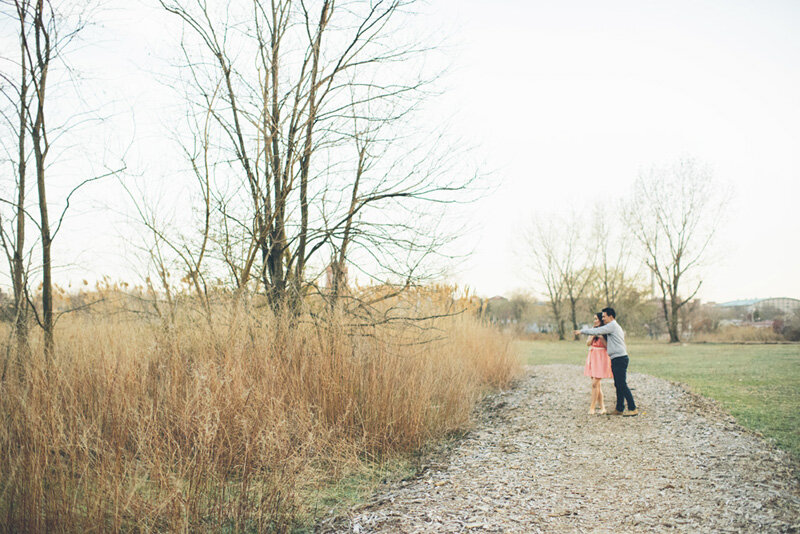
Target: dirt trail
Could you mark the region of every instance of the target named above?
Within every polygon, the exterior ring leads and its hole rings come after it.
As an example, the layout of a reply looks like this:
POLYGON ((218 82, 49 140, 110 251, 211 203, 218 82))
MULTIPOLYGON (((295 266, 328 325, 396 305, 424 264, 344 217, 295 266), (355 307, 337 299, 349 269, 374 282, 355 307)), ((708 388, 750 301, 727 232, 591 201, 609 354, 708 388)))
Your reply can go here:
MULTIPOLYGON (((417 479, 382 488, 371 503, 334 522, 320 525, 321 532, 391 533, 436 532, 800 532, 800 484, 789 456, 753 433, 745 431, 712 402, 689 393, 677 385, 647 375, 629 374, 629 382, 642 415, 635 417, 587 415, 589 387, 580 367, 564 365, 527 367, 527 376, 512 390, 489 398, 473 431, 445 455, 433 456, 429 467, 417 479)), ((607 408, 612 409, 615 397, 611 380, 603 381, 607 408)))

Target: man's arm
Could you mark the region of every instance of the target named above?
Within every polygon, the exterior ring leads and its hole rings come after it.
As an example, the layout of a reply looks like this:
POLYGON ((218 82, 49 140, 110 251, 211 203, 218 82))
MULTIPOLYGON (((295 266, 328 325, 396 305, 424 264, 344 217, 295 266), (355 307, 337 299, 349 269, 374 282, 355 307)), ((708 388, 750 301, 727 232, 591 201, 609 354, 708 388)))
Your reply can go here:
POLYGON ((577 332, 581 334, 593 335, 606 334, 612 333, 616 330, 613 324, 609 323, 609 324, 598 327, 592 328, 583 328, 577 332))

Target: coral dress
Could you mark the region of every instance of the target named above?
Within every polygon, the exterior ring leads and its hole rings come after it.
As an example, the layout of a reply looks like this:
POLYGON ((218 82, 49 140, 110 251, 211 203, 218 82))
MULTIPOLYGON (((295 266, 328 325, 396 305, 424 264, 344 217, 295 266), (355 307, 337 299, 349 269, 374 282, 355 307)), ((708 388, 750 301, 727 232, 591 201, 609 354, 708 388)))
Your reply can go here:
POLYGON ((600 336, 593 339, 588 353, 584 371, 584 375, 594 378, 612 378, 611 362, 606 347, 606 341, 600 336))

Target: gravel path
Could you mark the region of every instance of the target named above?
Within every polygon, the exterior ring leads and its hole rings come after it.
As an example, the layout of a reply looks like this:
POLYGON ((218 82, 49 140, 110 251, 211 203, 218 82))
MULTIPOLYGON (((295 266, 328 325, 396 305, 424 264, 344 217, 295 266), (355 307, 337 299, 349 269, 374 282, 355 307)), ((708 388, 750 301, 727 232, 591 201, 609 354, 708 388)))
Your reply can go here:
MULTIPOLYGON (((390 533, 442 532, 800 532, 800 484, 789 456, 753 433, 745 431, 712 402, 692 394, 677 385, 651 376, 631 373, 628 379, 641 413, 639 417, 588 416, 589 382, 578 366, 554 365, 527 368, 527 376, 512 390, 487 398, 474 430, 448 452, 434 455, 420 477, 381 489, 371 503, 318 529, 323 532, 390 533)), ((612 409, 615 397, 611 380, 602 381, 607 408, 612 409)))

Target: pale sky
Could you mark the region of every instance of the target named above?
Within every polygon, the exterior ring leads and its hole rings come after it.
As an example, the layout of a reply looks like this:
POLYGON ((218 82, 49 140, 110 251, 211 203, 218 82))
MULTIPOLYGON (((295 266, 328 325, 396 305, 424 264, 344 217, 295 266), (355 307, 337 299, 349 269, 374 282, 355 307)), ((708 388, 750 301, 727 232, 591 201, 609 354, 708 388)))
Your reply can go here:
POLYGON ((506 1, 491 2, 465 1, 434 2, 440 22, 460 47, 447 99, 464 114, 461 123, 480 144, 503 186, 479 207, 483 227, 472 263, 459 278, 485 294, 502 294, 531 284, 512 252, 519 229, 536 211, 563 211, 582 206, 597 195, 615 198, 626 194, 640 169, 689 155, 709 165, 717 178, 732 184, 734 195, 729 218, 720 230, 715 263, 703 269, 704 285, 699 295, 705 300, 725 301, 743 297, 800 296, 800 219, 797 215, 800 180, 800 3, 769 1, 576 2, 506 1))
MULTIPOLYGON (((616 199, 626 195, 639 170, 689 156, 710 166, 716 176, 735 190, 729 217, 719 232, 717 261, 703 269, 702 299, 721 301, 752 297, 786 296, 800 298, 800 219, 797 215, 800 183, 800 3, 788 1, 690 1, 650 2, 433 0, 420 8, 424 14, 415 21, 421 32, 445 41, 444 53, 452 67, 440 82, 443 92, 433 105, 489 170, 496 191, 472 208, 474 231, 462 241, 475 252, 452 277, 487 297, 532 287, 516 251, 520 230, 534 214, 578 209, 601 197, 616 199)), ((164 114, 174 101, 154 78, 165 67, 159 54, 170 45, 175 27, 154 4, 113 2, 105 16, 101 46, 84 45, 74 63, 92 80, 92 97, 114 118, 86 137, 94 142, 84 153, 92 168, 102 168, 102 160, 132 142, 127 160, 134 172, 162 176, 158 186, 168 189, 170 173, 183 163, 174 146, 165 141, 164 114)), ((104 209, 121 210, 125 200, 116 188, 98 186, 85 190, 80 209, 66 223, 55 252, 72 266, 57 273, 63 279, 129 276, 128 247, 119 237, 126 232, 118 217, 104 209)))

